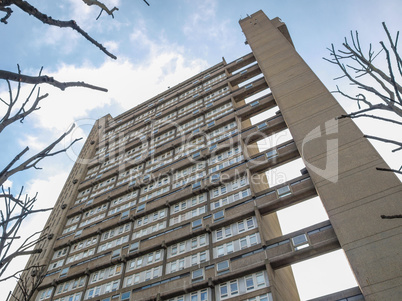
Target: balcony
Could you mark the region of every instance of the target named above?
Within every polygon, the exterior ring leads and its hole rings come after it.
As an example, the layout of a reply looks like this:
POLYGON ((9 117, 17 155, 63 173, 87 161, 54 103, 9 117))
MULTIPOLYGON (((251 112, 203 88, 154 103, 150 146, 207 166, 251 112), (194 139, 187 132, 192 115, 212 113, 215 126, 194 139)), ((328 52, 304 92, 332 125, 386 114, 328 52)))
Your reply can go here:
POLYGON ((251 158, 247 164, 249 169, 251 173, 259 173, 267 170, 270 168, 284 164, 301 156, 298 151, 298 150, 294 141, 287 141, 275 147, 256 155, 251 158))
POLYGON ((248 65, 257 60, 255 58, 252 52, 226 65, 226 70, 230 73, 231 73, 248 65))
POLYGON ((266 243, 266 251, 270 264, 273 269, 277 269, 327 253, 339 249, 340 245, 330 222, 328 220, 317 224, 294 232, 268 241, 266 243))

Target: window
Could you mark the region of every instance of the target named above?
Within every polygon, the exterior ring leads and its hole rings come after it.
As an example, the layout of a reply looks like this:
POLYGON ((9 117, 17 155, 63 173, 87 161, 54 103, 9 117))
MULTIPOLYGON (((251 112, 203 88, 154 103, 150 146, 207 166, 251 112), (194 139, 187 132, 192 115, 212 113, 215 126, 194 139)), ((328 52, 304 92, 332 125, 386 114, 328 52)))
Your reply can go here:
POLYGON ((105 243, 100 245, 98 248, 98 252, 102 252, 106 250, 111 249, 117 246, 127 243, 129 239, 129 235, 125 235, 127 236, 120 237, 111 241, 105 243))
POLYGON ((201 187, 201 182, 200 181, 195 183, 192 185, 192 188, 193 190, 198 189, 201 187))
POLYGON ((145 271, 142 271, 136 274, 132 274, 128 276, 125 277, 123 287, 127 287, 132 285, 135 284, 150 280, 161 276, 161 272, 162 266, 159 266, 152 268, 145 271))
POLYGON ((289 185, 283 187, 281 187, 277 189, 278 197, 284 197, 291 194, 291 191, 289 185))
POLYGON ((55 301, 80 301, 81 299, 82 292, 80 292, 67 296, 57 299, 52 299, 55 301))
POLYGON ((130 245, 129 253, 132 253, 138 251, 139 247, 139 242, 135 242, 130 245))
MULTIPOLYGON (((106 241, 104 240, 110 239, 121 234, 125 233, 130 231, 131 227, 131 223, 127 223, 127 224, 119 226, 103 233, 101 237, 101 241, 106 241)), ((96 238, 95 241, 96 243, 96 238)), ((89 245, 88 243, 87 245, 89 245)))
POLYGON ((309 243, 306 235, 304 234, 302 234, 292 238, 292 243, 296 251, 301 249, 309 246, 309 243))
MULTIPOLYGON (((269 286, 269 285, 265 270, 257 273, 250 274, 227 282, 220 285, 216 288, 221 300, 239 295, 241 295, 269 286)), ((260 296, 248 299, 244 299, 244 301, 272 301, 272 299, 268 297, 268 294, 264 294, 260 296)))
POLYGON ((145 228, 144 227, 133 233, 132 238, 133 240, 156 232, 165 228, 166 228, 166 221, 162 221, 162 222, 157 223, 145 228))
POLYGON ((226 283, 224 283, 219 286, 221 300, 229 297, 235 296, 239 294, 239 290, 238 283, 237 279, 226 283))
POLYGON ((53 287, 49 287, 51 288, 47 288, 43 290, 39 291, 37 299, 39 301, 50 298, 51 294, 53 290, 53 287))
POLYGON ((211 177, 211 182, 219 181, 220 179, 220 175, 218 174, 213 174, 211 177))
POLYGON ((257 287, 261 287, 268 286, 268 285, 265 280, 264 273, 265 272, 260 272, 255 274, 257 285, 257 287))
POLYGON ((223 219, 224 217, 224 210, 220 210, 222 211, 219 211, 215 213, 214 213, 213 217, 215 222, 223 219))
POLYGON ((142 204, 138 206, 137 209, 137 213, 145 210, 145 204, 142 204))
POLYGON ((268 151, 266 154, 266 156, 268 160, 277 156, 278 154, 276 149, 275 149, 268 151))
POLYGON ((204 276, 204 270, 202 269, 198 269, 194 271, 192 271, 192 280, 193 282, 203 280, 204 276))
MULTIPOLYGON (((204 290, 197 291, 190 294, 187 294, 185 299, 182 295, 181 299, 169 299, 169 301, 181 301, 185 300, 194 301, 205 301, 209 300, 208 297, 208 289, 202 289, 204 290), (190 298, 187 298, 188 297, 190 298)), ((178 298, 180 298, 179 296, 178 298)))
POLYGON ((265 122, 262 123, 257 125, 258 130, 261 130, 267 127, 267 123, 265 122))
MULTIPOLYGON (((84 299, 90 299, 94 297, 114 291, 115 291, 119 288, 120 280, 116 280, 109 282, 95 287, 89 288, 88 288, 84 299)), ((73 299, 68 299, 68 301, 70 301, 73 299)))
POLYGON ((77 237, 81 235, 83 231, 82 229, 80 230, 79 230, 75 233, 74 237, 77 237))
POLYGON ((254 285, 254 280, 252 276, 247 276, 246 278, 245 276, 246 289, 247 291, 254 290, 255 286, 254 285))
POLYGON ((208 123, 207 126, 210 127, 214 126, 215 125, 215 121, 212 121, 208 123))
POLYGON ((122 264, 119 264, 91 273, 90 278, 90 284, 94 283, 113 277, 121 274, 122 270, 122 264))
POLYGON ((128 210, 121 213, 121 219, 125 219, 128 218, 130 211, 128 210))
POLYGON ((238 221, 238 232, 240 233, 245 231, 245 228, 244 221, 240 221, 239 223, 238 221))
POLYGON ((82 252, 78 253, 68 257, 66 261, 66 264, 68 264, 75 261, 79 260, 86 257, 92 256, 95 252, 95 248, 91 248, 93 249, 86 250, 82 252))
POLYGON ((171 245, 168 249, 168 258, 171 258, 179 254, 182 254, 191 250, 193 250, 204 246, 207 245, 207 234, 203 234, 198 236, 179 243, 177 244, 171 245))
POLYGON ((223 228, 218 229, 214 231, 216 240, 217 241, 230 237, 233 235, 236 235, 241 233, 255 228, 256 227, 255 218, 256 217, 251 217, 246 219, 230 225, 223 228))
POLYGON ((229 262, 230 261, 226 260, 218 263, 217 262, 216 269, 218 275, 225 273, 229 271, 229 262))
POLYGON ((65 277, 67 274, 69 270, 69 267, 62 269, 60 273, 60 277, 59 275, 60 279, 61 277, 65 277))
POLYGON ((193 230, 201 227, 202 225, 202 220, 200 219, 196 219, 198 220, 194 220, 192 223, 192 226, 193 230))
POLYGON ((250 298, 244 301, 270 301, 274 300, 272 298, 272 294, 270 293, 266 293, 268 294, 265 294, 258 296, 250 298))
POLYGON ((254 107, 259 105, 259 101, 255 101, 249 104, 251 105, 249 106, 254 107))
POLYGON ((225 243, 214 248, 214 258, 220 257, 240 250, 243 249, 248 248, 259 243, 260 242, 260 238, 258 233, 255 233, 250 235, 225 243))
POLYGON ((121 249, 117 249, 113 251, 112 254, 112 258, 114 258, 119 257, 121 253, 121 249))

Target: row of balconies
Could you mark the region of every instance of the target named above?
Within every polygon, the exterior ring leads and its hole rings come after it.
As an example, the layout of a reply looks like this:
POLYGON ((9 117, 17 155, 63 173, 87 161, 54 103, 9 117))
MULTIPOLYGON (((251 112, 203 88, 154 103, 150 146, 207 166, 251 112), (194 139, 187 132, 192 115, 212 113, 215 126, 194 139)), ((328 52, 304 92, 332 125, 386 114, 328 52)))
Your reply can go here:
MULTIPOLYGON (((237 165, 225 168, 220 171, 221 177, 219 178, 231 179, 237 175, 245 173, 247 168, 253 173, 257 173, 270 167, 286 163, 299 155, 294 142, 290 141, 279 145, 261 154, 252 156, 249 160, 246 157, 247 164, 242 163, 237 165)), ((71 209, 68 216, 71 217, 80 212, 83 212, 83 209, 88 210, 110 200, 112 196, 117 197, 125 193, 130 190, 138 189, 142 186, 151 182, 153 178, 157 179, 164 175, 171 175, 174 171, 185 167, 194 164, 193 157, 182 159, 160 169, 155 171, 146 181, 138 181, 137 185, 128 186, 128 184, 124 184, 97 197, 91 206, 86 207, 84 203, 71 209)), ((176 190, 172 190, 161 196, 147 203, 147 213, 169 201, 173 192, 176 201, 190 196, 193 192, 191 185, 176 190), (149 207, 150 202, 154 204, 149 207)), ((202 180, 202 189, 210 189, 218 185, 217 178, 213 181, 209 178, 202 180)), ((223 151, 239 143, 239 139, 237 135, 238 139, 224 144, 222 143, 216 153, 223 151)), ((200 159, 204 160, 210 157, 212 153, 207 148, 200 155, 200 159)))
MULTIPOLYGON (((276 149, 270 149, 260 155, 255 156, 250 161, 241 163, 237 165, 223 169, 220 174, 220 178, 216 178, 212 179, 209 177, 201 181, 200 185, 198 189, 194 189, 191 184, 184 187, 172 190, 162 195, 151 200, 146 203, 146 209, 141 213, 135 212, 135 208, 132 209, 133 213, 138 218, 185 199, 190 197, 195 193, 201 193, 204 191, 208 191, 222 184, 221 179, 225 179, 224 183, 234 178, 246 173, 248 168, 252 171, 259 170, 275 165, 280 165, 298 156, 297 150, 293 142, 289 142, 278 146, 278 149, 274 158, 266 156, 276 149), (174 199, 172 202, 172 195, 174 195, 174 199)), ((111 200, 112 194, 114 198, 128 192, 127 184, 122 186, 106 194, 100 196, 88 209, 98 206, 111 200)), ((80 235, 80 239, 86 238, 92 235, 98 228, 96 224, 85 227, 80 235)), ((121 215, 118 214, 113 217, 109 217, 106 225, 115 225, 121 215)), ((72 239, 72 234, 60 240, 56 244, 56 248, 65 244, 72 239)), ((298 183, 292 183, 289 187, 289 193, 299 190, 298 183)), ((68 217, 71 217, 80 212, 82 208, 76 207, 70 212, 68 217)), ((276 196, 271 193, 270 198, 274 200, 276 196)), ((264 194, 261 192, 255 195, 260 197, 264 194)), ((136 186, 128 189, 140 188, 136 186)), ((102 219, 98 224, 105 222, 102 219)), ((269 196, 264 196, 266 200, 269 196)), ((260 199, 259 203, 264 202, 260 199)), ((235 193, 235 190, 230 193, 235 193)))
POLYGON ((122 124, 138 116, 140 116, 147 111, 154 108, 158 106, 159 103, 163 104, 163 103, 179 97, 181 94, 190 89, 198 84, 202 84, 207 81, 217 76, 223 72, 225 72, 224 65, 220 63, 208 69, 201 73, 202 74, 206 73, 200 79, 194 79, 196 76, 186 81, 188 83, 182 83, 160 94, 124 113, 118 116, 110 122, 108 124, 105 129, 105 132, 112 130, 122 124), (118 123, 113 121, 118 119, 118 123))
MULTIPOLYGON (((272 96, 268 96, 254 102, 245 106, 238 112, 234 112, 220 118, 213 125, 209 127, 206 124, 203 129, 197 134, 189 133, 183 137, 178 137, 172 141, 158 147, 152 156, 157 156, 165 152, 173 149, 181 145, 183 141, 188 141, 199 136, 201 136, 222 126, 239 117, 246 115, 258 114, 260 108, 265 108, 265 105, 271 106, 275 105, 272 96)), ((286 125, 281 115, 276 116, 249 128, 243 130, 241 135, 247 144, 251 143, 263 138, 263 135, 269 135, 274 132, 284 129, 286 125)), ((87 180, 81 183, 77 190, 81 191, 90 187, 109 177, 116 176, 122 167, 119 166, 108 171, 103 174, 102 177, 95 180, 87 180)), ((147 157, 133 164, 127 163, 125 169, 129 169, 136 165, 145 163, 152 155, 148 155, 147 157)), ((166 170, 166 167, 162 167, 152 172, 154 175, 158 174, 162 174, 161 170, 166 170)), ((202 156, 208 156, 209 148, 201 149, 202 156)), ((125 150, 125 152, 135 145, 130 143, 125 150)), ((170 168, 176 167, 172 163, 170 168)), ((96 165, 90 165, 89 168, 91 168, 96 165)), ((212 153, 216 153, 215 149, 212 153)))
MULTIPOLYGON (((213 259, 211 256, 209 261, 197 265, 197 269, 203 269, 203 279, 199 281, 193 281, 192 273, 195 267, 190 267, 180 271, 164 275, 150 282, 140 283, 118 291, 132 291, 135 295, 135 300, 154 300, 150 297, 149 290, 152 286, 150 283, 156 283, 164 294, 159 297, 166 298, 170 298, 183 293, 182 288, 187 288, 186 292, 207 287, 213 287, 221 283, 255 272, 265 269, 265 265, 269 264, 273 269, 277 269, 341 248, 329 220, 306 228, 289 234, 266 241, 241 251, 213 259), (229 268, 228 272, 222 275, 218 275, 216 269, 216 263, 229 260, 229 268), (181 281, 179 286, 176 280, 181 281), (189 286, 193 288, 188 290, 189 286), (185 285, 182 285, 184 280, 185 285)), ((107 253, 102 257, 97 260, 86 263, 86 271, 80 265, 70 268, 67 276, 61 280, 65 281, 76 278, 121 262, 125 263, 135 256, 142 255, 151 250, 151 247, 148 250, 134 255, 123 256, 113 259, 109 256, 111 252, 107 253)), ((60 280, 56 280, 57 277, 46 277, 41 286, 42 288, 60 283, 60 280)), ((161 245, 157 245, 157 248, 166 248, 164 241, 161 245)), ((125 276, 124 271, 120 277, 122 283, 125 276)), ((153 265, 142 268, 145 269, 152 268, 153 265)), ((111 281, 111 278, 104 281, 105 282, 111 281)), ((155 267, 161 263, 156 263, 155 267)), ((113 296, 116 292, 110 294, 113 296)), ((128 247, 124 250, 128 251, 128 247)))
MULTIPOLYGON (((165 125, 158 129, 158 135, 162 134, 176 128, 177 126, 185 123, 193 119, 205 114, 209 111, 226 102, 230 100, 237 101, 257 93, 267 88, 267 85, 263 77, 235 91, 230 94, 226 95, 215 101, 212 106, 196 110, 178 119, 173 123, 169 123, 165 125)), ((266 108, 263 103, 259 106, 248 106, 253 109, 249 111, 249 115, 254 113, 255 115, 259 111, 267 110, 274 105, 273 97, 266 108)), ((139 123, 128 128, 123 131, 121 131, 120 135, 124 135, 124 132, 135 131, 141 128, 145 125, 152 122, 152 119, 139 123)), ((142 137, 139 137, 133 141, 125 146, 125 149, 128 150, 136 145, 143 143, 142 137)), ((98 156, 96 160, 91 161, 89 168, 91 168, 96 165, 100 158, 102 162, 103 157, 98 156)), ((171 111, 177 110, 178 106, 173 106, 175 107, 171 107, 171 111)), ((108 143, 105 140, 105 144, 101 143, 98 147, 102 147, 108 143)), ((194 102, 194 99, 189 99, 188 103, 194 102)), ((235 102, 233 105, 235 110, 237 109, 235 102)), ((147 141, 151 138, 148 136, 147 141)), ((246 106, 240 108, 248 107, 246 106)), ((170 111, 167 113, 171 113, 170 111)), ((256 104, 255 102, 252 103, 256 104)))
MULTIPOLYGON (((225 210, 225 216, 230 216, 230 219, 226 218, 219 222, 215 222, 211 213, 203 217, 202 224, 205 228, 211 231, 231 223, 236 219, 244 218, 253 215, 255 205, 263 214, 271 212, 273 208, 279 209, 301 201, 316 194, 313 184, 307 175, 305 175, 281 185, 260 192, 256 194, 254 193, 251 198, 225 206, 216 211, 225 210), (289 187, 289 192, 285 195, 280 191, 284 187, 289 187)), ((153 246, 159 246, 168 242, 171 244, 188 237, 194 236, 195 234, 190 224, 191 220, 189 220, 180 224, 172 226, 151 234, 141 239, 141 250, 146 250, 143 252, 149 252, 153 246), (180 230, 180 235, 177 235, 176 230, 180 230)), ((116 226, 120 223, 126 223, 128 219, 120 220, 120 213, 112 217, 102 229, 98 227, 90 227, 84 230, 79 240, 73 241, 69 241, 69 237, 58 241, 55 246, 55 249, 59 249, 90 237, 97 233, 100 234, 116 226)), ((155 209, 159 210, 163 206, 170 206, 169 200, 162 198, 160 202, 151 202, 146 214, 155 209)), ((146 213, 136 215, 137 219, 146 213)), ((188 189, 189 194, 192 195, 191 189, 188 189)), ((245 189, 241 187, 239 190, 245 189)), ((134 215, 131 219, 134 220, 134 215)), ((200 219, 199 217, 194 219, 200 219)))
MULTIPOLYGON (((250 53, 210 73, 208 77, 204 77, 200 78, 196 84, 201 84, 206 81, 220 74, 225 70, 227 70, 229 74, 254 62, 255 60, 253 53, 250 53)), ((148 110, 152 107, 153 108, 154 106, 149 107, 151 102, 161 98, 162 96, 159 95, 148 101, 143 104, 143 108, 137 111, 131 111, 129 116, 121 119, 119 123, 114 123, 106 127, 104 131, 108 131, 126 122, 135 117, 134 115, 140 115, 148 110)), ((166 96, 164 96, 164 100, 168 101, 169 99, 174 98, 179 96, 191 87, 188 86, 193 86, 195 81, 194 79, 189 79, 187 84, 178 89, 174 87, 167 91, 168 92, 166 96)), ((231 85, 236 85, 240 82, 244 81, 258 74, 255 71, 259 69, 257 65, 255 65, 249 70, 250 74, 236 74, 230 78, 235 82, 231 85)), ((212 90, 216 90, 217 87, 213 87, 212 90)), ((204 74, 209 70, 207 70, 201 73, 204 74)))

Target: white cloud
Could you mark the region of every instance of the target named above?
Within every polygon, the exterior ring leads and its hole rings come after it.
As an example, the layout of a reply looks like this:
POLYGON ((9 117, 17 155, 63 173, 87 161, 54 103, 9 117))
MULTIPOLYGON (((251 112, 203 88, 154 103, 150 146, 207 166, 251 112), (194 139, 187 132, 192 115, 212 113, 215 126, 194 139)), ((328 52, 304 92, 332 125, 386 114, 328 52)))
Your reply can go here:
MULTIPOLYGON (((208 45, 204 42, 207 41, 212 42, 214 47, 213 50, 216 51, 218 46, 221 51, 225 49, 229 49, 234 46, 234 41, 233 37, 238 33, 238 30, 234 31, 233 20, 223 19, 222 14, 217 14, 218 10, 218 2, 215 0, 204 1, 196 2, 196 8, 192 14, 189 14, 185 20, 182 30, 189 40, 196 40, 196 43, 202 45, 208 45), (203 40, 203 44, 199 42, 203 40)), ((209 51, 208 46, 204 46, 207 53, 209 51)))
MULTIPOLYGON (((47 177, 40 177, 31 180, 27 182, 26 189, 26 193, 31 196, 34 196, 38 191, 38 201, 36 204, 37 207, 43 208, 52 207, 56 201, 66 179, 68 175, 69 171, 62 170, 61 172, 59 169, 59 172, 47 177)), ((51 174, 50 170, 47 168, 46 174, 51 174)))
POLYGON ((78 120, 88 118, 90 112, 96 109, 96 112, 91 114, 90 118, 97 119, 108 113, 106 107, 111 106, 120 108, 119 112, 129 109, 174 85, 199 72, 209 65, 204 61, 199 59, 187 59, 182 48, 168 43, 162 39, 156 41, 149 38, 145 32, 136 27, 131 36, 131 40, 135 45, 139 40, 147 50, 147 56, 139 63, 135 63, 124 57, 114 61, 107 59, 100 67, 95 67, 88 64, 81 66, 67 65, 63 64, 53 71, 44 71, 59 81, 80 81, 107 88, 108 93, 82 88, 69 88, 63 91, 48 86, 42 87, 42 91, 50 93, 49 97, 43 101, 42 108, 35 115, 37 127, 58 132, 65 131, 69 125, 78 120))
POLYGON ((19 139, 18 141, 21 147, 25 147, 27 146, 29 147, 31 151, 40 151, 45 148, 48 144, 40 140, 39 137, 25 134, 24 136, 23 134, 23 138, 19 139))
POLYGON ((109 52, 113 53, 117 52, 118 48, 119 48, 119 44, 117 42, 113 41, 108 41, 104 43, 103 43, 105 47, 109 52))
POLYGON ((3 188, 6 190, 10 188, 11 190, 13 182, 10 180, 6 180, 3 184, 3 188))

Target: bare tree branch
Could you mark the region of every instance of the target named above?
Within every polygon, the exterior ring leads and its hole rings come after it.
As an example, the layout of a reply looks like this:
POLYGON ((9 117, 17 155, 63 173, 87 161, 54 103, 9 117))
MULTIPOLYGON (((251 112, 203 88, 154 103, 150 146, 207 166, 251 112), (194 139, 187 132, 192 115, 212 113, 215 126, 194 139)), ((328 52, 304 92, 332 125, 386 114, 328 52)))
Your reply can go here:
POLYGON ((32 298, 36 290, 42 282, 46 275, 45 270, 45 265, 35 265, 26 269, 18 271, 14 273, 10 276, 6 278, 0 280, 0 282, 12 278, 17 278, 17 285, 23 293, 22 294, 22 299, 19 298, 19 296, 12 295, 15 300, 28 301, 32 300, 32 298), (18 276, 17 275, 23 273, 21 272, 25 272, 25 274, 18 276), (29 275, 32 276, 28 279, 29 275))
MULTIPOLYGON (((336 119, 351 118, 367 117, 370 118, 384 121, 397 124, 402 126, 402 122, 397 121, 392 119, 385 118, 374 115, 365 114, 361 114, 361 111, 360 111, 352 113, 341 115, 337 117, 336 118, 336 119)), ((366 111, 368 110, 363 110, 366 111)))
POLYGON ((7 101, 0 98, 3 104, 7 106, 6 112, 0 120, 0 133, 9 125, 19 120, 21 122, 29 115, 36 110, 40 109, 39 105, 42 100, 49 96, 48 94, 40 95, 40 88, 38 88, 38 92, 35 99, 31 102, 31 98, 38 84, 45 83, 55 86, 63 90, 68 87, 78 86, 102 91, 107 92, 107 89, 106 89, 81 82, 70 82, 62 83, 55 80, 51 77, 45 76, 41 76, 42 68, 40 69, 39 76, 34 77, 22 75, 19 65, 17 65, 18 73, 0 70, 0 78, 6 79, 9 91, 9 100, 7 101), (11 114, 14 111, 18 101, 21 87, 21 82, 29 83, 34 85, 26 99, 12 117, 11 114), (15 99, 13 96, 10 80, 18 82, 17 93, 15 99))
MULTIPOLYGON (((44 149, 24 162, 14 168, 11 169, 12 166, 7 166, 0 174, 0 186, 10 177, 16 173, 21 171, 26 170, 31 168, 40 169, 37 165, 40 161, 47 157, 53 156, 63 152, 66 152, 68 148, 70 148, 73 144, 82 139, 83 138, 76 139, 67 147, 55 152, 51 152, 59 142, 63 140, 73 129, 76 125, 72 125, 70 129, 62 135, 56 140, 44 149)), ((20 159, 19 155, 12 161, 16 162, 20 159)))
POLYGON ((6 15, 2 18, 0 20, 1 23, 7 24, 7 19, 11 16, 12 12, 13 12, 11 8, 7 7, 4 7, 0 6, 0 11, 2 11, 6 12, 6 15))
POLYGON ((402 94, 402 88, 396 83, 395 78, 393 72, 390 55, 388 50, 382 41, 380 43, 386 53, 387 62, 390 75, 390 79, 391 83, 395 90, 395 94, 400 104, 402 104, 402 99, 400 95, 401 92, 402 94))
MULTIPOLYGON (((340 90, 339 87, 332 93, 338 93, 347 98, 356 102, 359 110, 351 113, 338 116, 337 119, 350 118, 358 118, 365 117, 392 124, 398 125, 402 125, 402 86, 400 83, 402 75, 402 60, 397 48, 399 33, 398 31, 395 40, 393 40, 389 31, 384 22, 383 26, 387 36, 391 51, 387 47, 384 42, 380 41, 381 50, 374 51, 371 43, 367 52, 364 52, 361 46, 358 32, 351 32, 349 41, 345 38, 342 49, 336 50, 333 44, 328 48, 330 55, 330 59, 324 58, 327 61, 338 66, 341 71, 341 75, 335 79, 347 79, 351 85, 363 92, 353 96, 340 90), (387 67, 382 70, 378 66, 382 65, 377 60, 375 65, 374 60, 379 58, 381 52, 387 67), (386 111, 387 115, 385 117, 376 115, 375 112, 386 111), (399 71, 394 74, 394 69, 399 71), (366 114, 371 111, 374 114, 366 114)), ((365 135, 366 138, 373 139, 383 142, 393 144, 399 146, 391 152, 402 151, 402 142, 373 136, 365 135)), ((401 170, 378 168, 378 170, 389 171, 402 174, 401 170)))
POLYGON ((388 139, 377 137, 376 136, 364 135, 365 138, 381 141, 382 142, 394 144, 400 146, 398 147, 402 147, 402 143, 400 142, 388 139))
POLYGON ((400 170, 391 169, 385 168, 381 168, 377 167, 376 170, 381 171, 385 171, 397 173, 402 175, 402 171, 400 170))
POLYGON ((16 73, 4 70, 0 70, 0 79, 10 80, 12 81, 25 83, 32 84, 48 84, 60 89, 64 91, 66 88, 73 87, 82 87, 96 90, 104 92, 108 92, 108 90, 104 88, 82 82, 60 82, 56 80, 52 77, 46 75, 40 76, 30 76, 21 74, 20 72, 16 73))
POLYGON ((104 10, 108 15, 111 15, 113 19, 114 17, 113 12, 119 9, 116 7, 111 8, 113 9, 109 9, 106 5, 99 1, 95 0, 81 0, 89 6, 95 5, 101 8, 101 10, 97 18, 95 19, 98 19, 104 10))
POLYGON ((36 8, 29 3, 25 1, 21 0, 0 0, 0 9, 7 12, 6 16, 1 19, 1 22, 7 24, 7 19, 12 15, 12 10, 10 9, 7 10, 7 7, 11 5, 15 5, 25 12, 46 24, 63 28, 70 28, 76 31, 93 44, 97 47, 103 52, 110 57, 117 60, 117 57, 108 51, 103 45, 98 42, 93 38, 78 25, 74 20, 66 21, 57 20, 41 12, 36 8))
POLYGON ((24 200, 21 199, 23 188, 19 192, 18 196, 13 196, 10 192, 10 187, 7 193, 2 185, 2 194, 0 194, 0 200, 4 202, 4 210, 0 210, 0 278, 13 260, 19 257, 39 253, 43 251, 38 247, 34 248, 37 243, 47 238, 46 229, 33 233, 26 238, 15 248, 16 243, 21 237, 17 235, 23 222, 27 217, 40 212, 48 211, 50 209, 42 209, 34 210, 33 208, 37 200, 37 194, 32 198, 25 196, 24 200), (10 250, 13 245, 15 250, 10 250))
POLYGON ((384 219, 391 219, 402 218, 402 214, 397 214, 399 215, 393 215, 389 216, 385 215, 381 215, 381 218, 384 219))
POLYGON ((399 30, 397 33, 395 40, 395 42, 393 41, 386 25, 385 22, 382 22, 383 27, 386 33, 390 44, 397 62, 398 69, 401 76, 402 76, 402 60, 397 50, 397 46, 399 34, 399 30))

